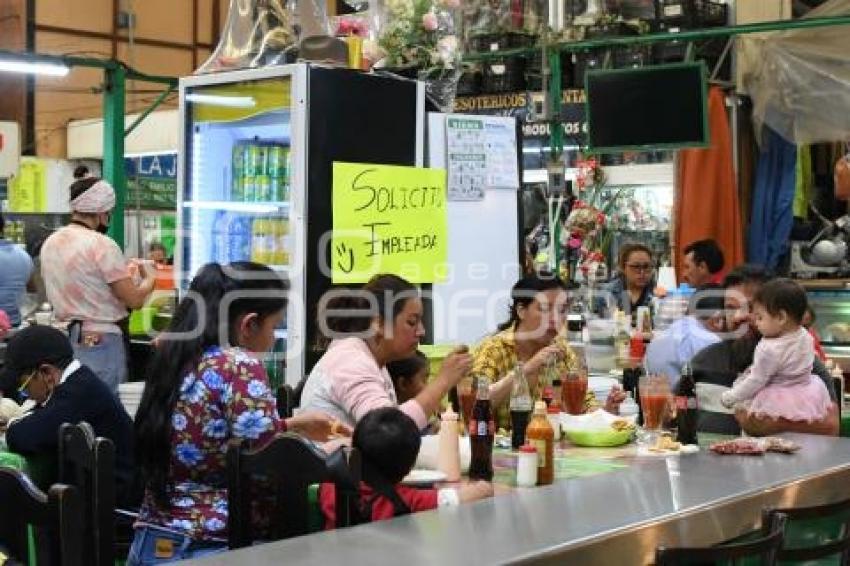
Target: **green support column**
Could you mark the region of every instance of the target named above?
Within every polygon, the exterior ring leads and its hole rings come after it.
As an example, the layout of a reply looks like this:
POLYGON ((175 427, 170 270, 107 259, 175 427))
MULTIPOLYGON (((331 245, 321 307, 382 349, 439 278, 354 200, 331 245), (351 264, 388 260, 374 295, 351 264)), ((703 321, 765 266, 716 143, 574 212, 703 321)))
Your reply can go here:
POLYGON ((552 48, 547 51, 550 74, 549 87, 550 129, 550 149, 552 159, 563 159, 563 129, 561 116, 562 98, 562 85, 561 52, 556 48, 552 48))
POLYGON ((109 234, 123 250, 124 246, 124 213, 127 191, 124 158, 125 120, 125 93, 126 71, 122 65, 111 65, 106 67, 104 71, 105 83, 104 95, 103 148, 103 177, 114 186, 116 197, 116 204, 111 219, 109 230, 109 234))

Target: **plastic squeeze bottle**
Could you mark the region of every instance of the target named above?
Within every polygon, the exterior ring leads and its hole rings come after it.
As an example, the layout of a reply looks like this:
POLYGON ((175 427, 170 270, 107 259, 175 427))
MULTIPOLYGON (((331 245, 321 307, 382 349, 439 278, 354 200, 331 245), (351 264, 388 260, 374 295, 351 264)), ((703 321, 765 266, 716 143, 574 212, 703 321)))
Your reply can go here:
POLYGON ((438 453, 437 466, 438 470, 446 474, 446 481, 455 482, 460 480, 460 459, 459 444, 458 415, 449 404, 446 410, 441 416, 441 422, 438 440, 438 453))

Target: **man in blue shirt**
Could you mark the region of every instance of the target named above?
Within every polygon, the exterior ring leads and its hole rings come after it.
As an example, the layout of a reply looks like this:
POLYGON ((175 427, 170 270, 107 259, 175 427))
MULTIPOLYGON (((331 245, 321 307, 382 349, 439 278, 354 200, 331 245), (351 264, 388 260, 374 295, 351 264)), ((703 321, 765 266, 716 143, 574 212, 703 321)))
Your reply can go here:
POLYGON ((722 341, 718 334, 724 331, 724 289, 718 285, 707 285, 700 288, 691 298, 688 315, 674 322, 661 334, 653 339, 647 348, 645 363, 649 372, 668 376, 671 388, 675 388, 680 378, 682 369, 695 355, 706 347, 722 341))
POLYGON ((20 325, 21 321, 20 307, 33 269, 33 264, 32 260, 23 247, 3 238, 5 224, 2 214, 0 214, 0 267, 0 310, 5 311, 9 318, 13 327, 20 325))

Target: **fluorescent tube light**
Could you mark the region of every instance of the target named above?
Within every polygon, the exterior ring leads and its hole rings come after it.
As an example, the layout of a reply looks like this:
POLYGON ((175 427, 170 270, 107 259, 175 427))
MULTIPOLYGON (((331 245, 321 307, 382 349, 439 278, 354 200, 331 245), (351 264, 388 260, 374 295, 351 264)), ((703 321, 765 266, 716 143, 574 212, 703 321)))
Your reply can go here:
POLYGON ((64 77, 69 73, 69 67, 60 63, 34 62, 11 59, 0 59, 0 72, 24 73, 31 74, 64 77))
POLYGON ((186 101, 199 104, 235 108, 252 108, 256 106, 256 102, 254 98, 250 96, 232 96, 192 93, 185 96, 186 101))

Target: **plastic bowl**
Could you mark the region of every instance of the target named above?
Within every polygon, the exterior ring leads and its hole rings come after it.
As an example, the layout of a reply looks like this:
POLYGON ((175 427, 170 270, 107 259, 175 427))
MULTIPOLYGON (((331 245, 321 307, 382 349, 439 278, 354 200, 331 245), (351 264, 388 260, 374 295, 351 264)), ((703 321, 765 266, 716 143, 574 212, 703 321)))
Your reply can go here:
POLYGON ((578 446, 595 447, 611 447, 620 446, 628 443, 632 438, 634 430, 617 431, 613 430, 582 430, 564 431, 569 440, 574 444, 578 446))

